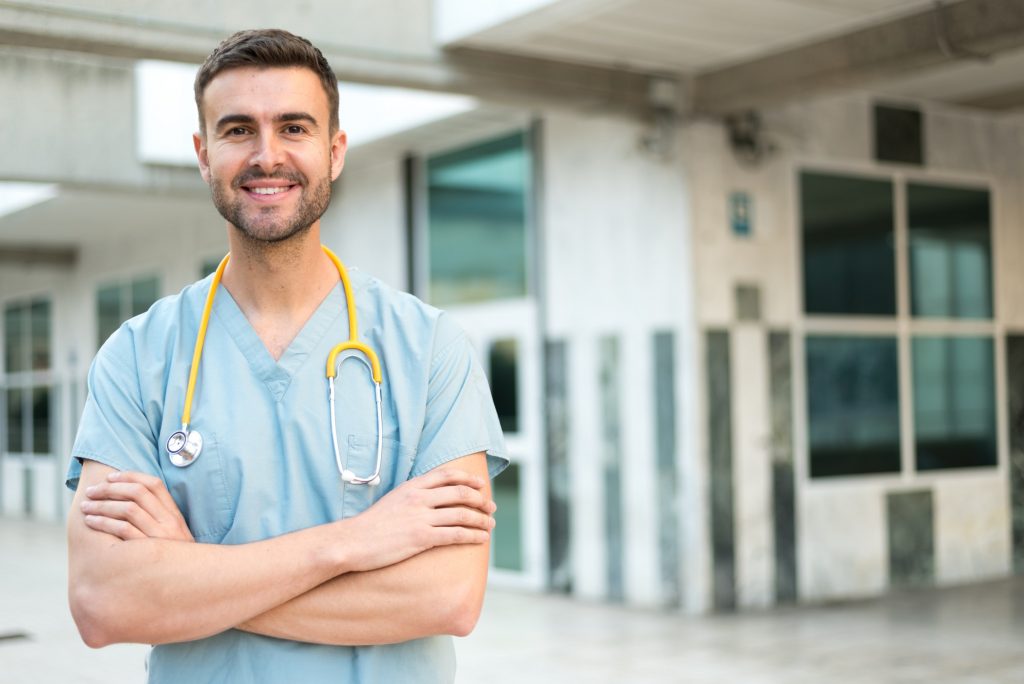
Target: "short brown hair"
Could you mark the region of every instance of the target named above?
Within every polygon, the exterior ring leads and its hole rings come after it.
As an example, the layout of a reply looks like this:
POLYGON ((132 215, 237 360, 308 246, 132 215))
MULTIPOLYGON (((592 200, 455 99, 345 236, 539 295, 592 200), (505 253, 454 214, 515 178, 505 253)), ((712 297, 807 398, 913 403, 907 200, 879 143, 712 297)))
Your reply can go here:
POLYGON ((281 29, 241 30, 222 41, 207 58, 197 73, 194 84, 195 98, 199 115, 200 131, 205 132, 202 98, 206 88, 217 75, 226 70, 247 67, 267 68, 278 67, 301 67, 311 69, 319 78, 328 100, 330 120, 329 124, 331 133, 339 129, 339 98, 336 76, 321 51, 308 40, 281 29))

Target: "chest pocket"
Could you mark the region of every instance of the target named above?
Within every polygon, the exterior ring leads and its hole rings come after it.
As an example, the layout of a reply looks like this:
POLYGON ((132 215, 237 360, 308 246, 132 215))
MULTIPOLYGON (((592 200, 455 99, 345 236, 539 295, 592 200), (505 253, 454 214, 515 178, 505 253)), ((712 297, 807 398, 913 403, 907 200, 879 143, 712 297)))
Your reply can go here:
MULTIPOLYGON (((187 467, 176 467, 170 462, 165 450, 161 449, 162 473, 170 494, 175 501, 196 541, 218 543, 225 536, 231 524, 231 511, 228 503, 224 464, 216 435, 206 430, 202 430, 203 446, 199 456, 187 467)), ((169 434, 162 436, 161 445, 165 444, 169 434)))
MULTIPOLYGON (((344 484, 342 517, 350 517, 359 514, 397 486, 408 480, 411 470, 415 451, 402 445, 398 441, 385 437, 382 441, 380 483, 374 486, 354 484, 344 484)), ((377 435, 372 434, 349 434, 342 447, 344 451, 343 456, 346 469, 353 471, 357 477, 367 477, 374 472, 377 454, 377 435)))

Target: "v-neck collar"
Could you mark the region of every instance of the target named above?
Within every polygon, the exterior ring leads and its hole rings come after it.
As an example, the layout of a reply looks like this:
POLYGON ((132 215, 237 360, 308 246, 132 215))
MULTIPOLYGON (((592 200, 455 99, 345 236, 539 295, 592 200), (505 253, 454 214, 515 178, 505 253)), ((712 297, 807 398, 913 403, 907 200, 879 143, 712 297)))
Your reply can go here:
POLYGON ((219 285, 213 306, 213 316, 224 325, 228 333, 247 360, 253 373, 264 383, 276 401, 280 401, 286 392, 293 377, 328 331, 334 331, 339 340, 348 338, 347 322, 342 319, 342 314, 347 309, 340 282, 328 294, 309 318, 278 360, 274 359, 230 293, 223 285, 219 285))

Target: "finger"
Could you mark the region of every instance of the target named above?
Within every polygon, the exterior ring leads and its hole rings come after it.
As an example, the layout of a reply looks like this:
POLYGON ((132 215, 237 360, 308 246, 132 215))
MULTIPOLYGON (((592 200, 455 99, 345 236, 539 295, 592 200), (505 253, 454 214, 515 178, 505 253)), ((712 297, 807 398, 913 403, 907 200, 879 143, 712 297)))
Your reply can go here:
POLYGON ((479 490, 464 484, 457 484, 427 490, 424 494, 424 499, 427 505, 436 508, 450 506, 464 506, 491 513, 491 499, 479 490))
POLYGON ((432 470, 413 481, 422 480, 424 487, 433 488, 455 485, 463 485, 479 490, 484 488, 487 483, 485 478, 457 468, 442 468, 432 470))
POLYGON ((178 517, 182 517, 179 508, 161 478, 143 473, 132 471, 117 471, 107 475, 108 482, 133 482, 142 485, 154 495, 164 509, 178 517))
POLYGON ((474 509, 458 507, 440 508, 432 512, 431 523, 436 527, 451 527, 455 526, 475 529, 488 530, 493 529, 495 522, 493 518, 474 509))
POLYGON ((147 537, 144 534, 129 523, 124 521, 97 515, 85 515, 84 520, 85 524, 92 529, 109 534, 113 535, 123 540, 142 539, 147 537))
POLYGON ((482 544, 487 542, 490 538, 490 531, 463 527, 454 526, 450 527, 437 527, 433 529, 434 546, 470 544, 482 544))
POLYGON ((86 489, 86 496, 92 500, 105 500, 132 501, 141 507, 155 519, 161 521, 167 517, 168 513, 153 494, 143 485, 133 482, 102 482, 86 489))
POLYGON ((148 537, 159 536, 161 529, 159 523, 146 511, 131 501, 106 500, 92 501, 87 500, 82 503, 82 511, 87 515, 97 515, 127 522, 148 537))

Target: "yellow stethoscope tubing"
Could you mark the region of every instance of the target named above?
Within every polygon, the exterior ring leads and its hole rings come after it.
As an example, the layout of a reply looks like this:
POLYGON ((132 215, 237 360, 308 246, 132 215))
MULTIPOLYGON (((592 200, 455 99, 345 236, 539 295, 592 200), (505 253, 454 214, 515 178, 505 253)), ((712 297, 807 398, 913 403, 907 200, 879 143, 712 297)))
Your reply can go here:
MULTIPOLYGON (((357 315, 352 290, 346 269, 338 257, 327 246, 321 245, 323 251, 337 268, 345 297, 350 339, 335 346, 329 353, 326 372, 329 388, 329 399, 331 422, 332 443, 337 466, 344 482, 358 484, 377 485, 380 481, 380 471, 382 463, 382 403, 381 382, 382 376, 378 357, 370 347, 358 341, 357 315), (337 372, 336 361, 338 354, 347 350, 361 352, 364 357, 357 357, 367 365, 374 383, 377 430, 377 442, 375 472, 368 477, 361 477, 344 467, 338 446, 335 410, 335 391, 334 382, 337 372)), ((215 271, 205 303, 194 348, 182 415, 182 435, 188 436, 192 404, 197 376, 214 299, 224 271, 230 259, 230 252, 222 260, 215 271)))
POLYGON ((205 303, 196 340, 192 358, 182 417, 182 432, 187 434, 190 423, 191 408, 197 376, 212 308, 216 292, 227 264, 230 258, 230 252, 222 259, 215 272, 205 303))

